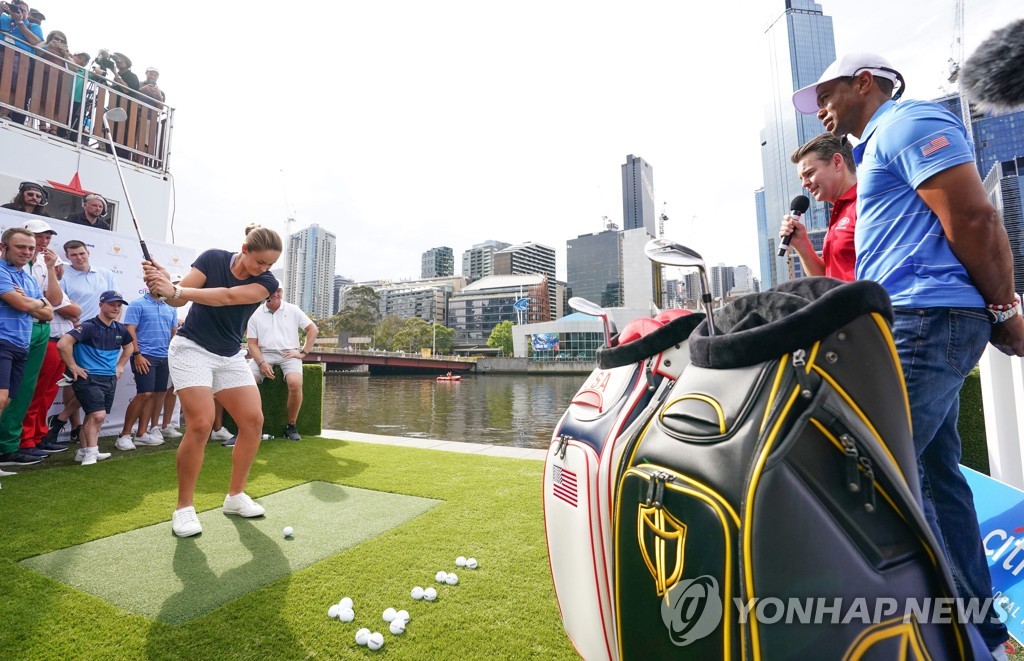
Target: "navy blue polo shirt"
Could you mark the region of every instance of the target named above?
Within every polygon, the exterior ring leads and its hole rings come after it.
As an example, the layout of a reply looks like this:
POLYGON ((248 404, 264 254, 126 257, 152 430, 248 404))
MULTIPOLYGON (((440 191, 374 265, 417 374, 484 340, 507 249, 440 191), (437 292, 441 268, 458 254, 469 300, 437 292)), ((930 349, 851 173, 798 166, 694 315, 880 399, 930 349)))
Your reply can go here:
POLYGON ((77 340, 73 350, 75 362, 92 376, 115 376, 118 360, 124 346, 132 343, 132 339, 125 325, 115 320, 108 326, 97 317, 92 317, 67 333, 77 340))

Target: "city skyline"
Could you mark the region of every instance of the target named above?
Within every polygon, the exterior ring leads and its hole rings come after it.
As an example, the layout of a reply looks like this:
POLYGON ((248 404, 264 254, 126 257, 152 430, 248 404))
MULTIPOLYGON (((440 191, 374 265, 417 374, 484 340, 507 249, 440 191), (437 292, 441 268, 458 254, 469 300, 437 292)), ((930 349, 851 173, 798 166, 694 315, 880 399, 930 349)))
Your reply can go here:
MULTIPOLYGON (((329 5, 317 8, 317 27, 330 37, 305 42, 301 59, 245 56, 266 45, 263 25, 281 9, 267 2, 204 6, 204 22, 233 36, 195 49, 180 49, 179 36, 193 30, 194 17, 122 0, 110 0, 100 21, 91 7, 66 0, 50 0, 44 30, 65 30, 71 49, 96 53, 102 46, 130 54, 137 72, 156 65, 169 103, 177 108, 171 173, 175 182, 173 240, 194 247, 236 248, 246 224, 254 220, 285 233, 285 218, 294 216, 299 226, 317 222, 339 237, 338 271, 355 280, 416 277, 424 249, 447 244, 458 256, 475 243, 492 238, 513 244, 532 240, 556 247, 559 279, 564 279, 566 240, 605 228, 601 217, 620 218, 622 155, 639 154, 658 170, 654 208, 667 204, 666 236, 699 250, 707 261, 758 266, 753 192, 763 184, 758 147, 763 120, 765 29, 784 12, 784 1, 740 0, 723 9, 657 0, 634 3, 522 3, 510 12, 461 2, 329 5), (294 117, 281 121, 248 98, 275 88, 274 81, 286 81, 294 117), (625 58, 615 46, 626 35, 642 35, 643 59, 625 58), (220 75, 194 76, 217 61, 232 71, 230 84, 220 75), (156 20, 165 28, 159 31, 138 29, 156 20)), ((926 12, 909 0, 821 1, 822 8, 833 20, 837 52, 871 49, 889 58, 908 79, 908 98, 935 99, 946 85, 954 3, 926 12)), ((978 0, 967 4, 964 43, 969 54, 991 31, 1024 14, 1018 0, 978 0)), ((72 172, 54 172, 53 180, 68 181, 72 172)))

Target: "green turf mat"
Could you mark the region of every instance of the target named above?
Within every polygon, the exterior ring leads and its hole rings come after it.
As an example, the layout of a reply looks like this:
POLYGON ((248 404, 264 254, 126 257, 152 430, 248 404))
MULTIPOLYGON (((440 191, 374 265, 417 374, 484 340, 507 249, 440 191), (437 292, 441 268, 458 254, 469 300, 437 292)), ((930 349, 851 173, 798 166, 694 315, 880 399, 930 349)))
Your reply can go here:
POLYGON ((173 538, 168 521, 23 560, 21 564, 66 584, 110 602, 123 610, 168 623, 180 623, 204 614, 236 598, 405 523, 442 502, 433 499, 348 487, 336 484, 314 481, 259 498, 267 511, 266 517, 251 519, 223 515, 220 507, 198 514, 204 530, 200 536, 184 539, 173 538), (285 525, 294 528, 294 537, 286 540, 281 533, 285 525))

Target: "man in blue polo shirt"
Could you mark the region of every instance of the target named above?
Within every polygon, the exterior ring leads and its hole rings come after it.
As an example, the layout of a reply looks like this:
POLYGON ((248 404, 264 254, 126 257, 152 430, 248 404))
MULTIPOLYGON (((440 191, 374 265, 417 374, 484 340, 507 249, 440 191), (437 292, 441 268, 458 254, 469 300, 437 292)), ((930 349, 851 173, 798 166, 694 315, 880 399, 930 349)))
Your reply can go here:
POLYGON ((132 359, 132 369, 135 379, 137 393, 127 408, 121 433, 114 446, 124 451, 135 450, 137 445, 161 445, 165 441, 159 426, 146 429, 158 405, 162 407, 164 394, 167 388, 168 376, 167 352, 171 339, 177 327, 177 310, 147 293, 130 303, 123 322, 135 343, 132 359), (138 430, 133 443, 131 427, 137 420, 138 430))
POLYGON ((133 340, 126 327, 117 320, 121 312, 121 306, 126 303, 119 291, 104 291, 99 298, 100 313, 65 334, 58 342, 58 350, 67 365, 76 397, 86 415, 79 438, 80 450, 76 457, 85 466, 110 457, 110 453, 100 453, 98 449, 99 432, 106 415, 111 410, 117 381, 132 352, 133 340))
MULTIPOLYGON (((1024 356, 1024 320, 1021 316, 1021 301, 1013 289, 1013 259, 1004 225, 988 199, 976 167, 972 142, 959 118, 933 103, 914 101, 896 103, 904 86, 903 78, 885 59, 873 54, 852 54, 835 61, 815 84, 794 93, 793 103, 800 112, 816 113, 827 131, 839 136, 850 134, 862 140, 853 153, 858 165, 858 220, 855 233, 857 278, 875 280, 885 287, 893 302, 895 317, 893 332, 907 386, 926 517, 946 551, 962 597, 984 599, 992 597, 992 586, 970 488, 958 467, 961 449, 957 428, 960 387, 989 342, 1008 355, 1024 356), (901 92, 892 97, 897 82, 901 92)), ((992 616, 978 627, 995 658, 1007 658, 1003 646, 1009 637, 1005 625, 992 616)))
MULTIPOLYGON (((33 260, 36 246, 34 233, 24 228, 15 227, 6 229, 0 239, 0 248, 4 252, 0 261, 0 417, 13 397, 17 395, 26 364, 35 320, 49 322, 53 316, 52 307, 42 294, 34 277, 25 270, 25 266, 33 260)), ((0 466, 32 465, 39 462, 42 457, 22 453, 19 449, 20 437, 16 435, 12 439, 0 440, 0 466)))

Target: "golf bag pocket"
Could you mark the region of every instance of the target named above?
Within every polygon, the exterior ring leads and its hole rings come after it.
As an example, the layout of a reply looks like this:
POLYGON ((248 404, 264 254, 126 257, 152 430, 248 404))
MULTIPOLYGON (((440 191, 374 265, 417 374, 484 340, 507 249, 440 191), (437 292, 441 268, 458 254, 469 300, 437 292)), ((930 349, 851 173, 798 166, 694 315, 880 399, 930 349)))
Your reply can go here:
POLYGON ((954 619, 937 620, 913 609, 924 599, 947 599, 957 596, 950 572, 922 513, 906 392, 889 327, 893 315, 885 291, 872 282, 842 283, 826 278, 808 278, 736 301, 715 317, 721 334, 711 336, 703 325, 690 337, 691 363, 665 396, 664 405, 625 455, 614 516, 613 592, 619 658, 780 659, 972 659, 968 628, 954 619))

